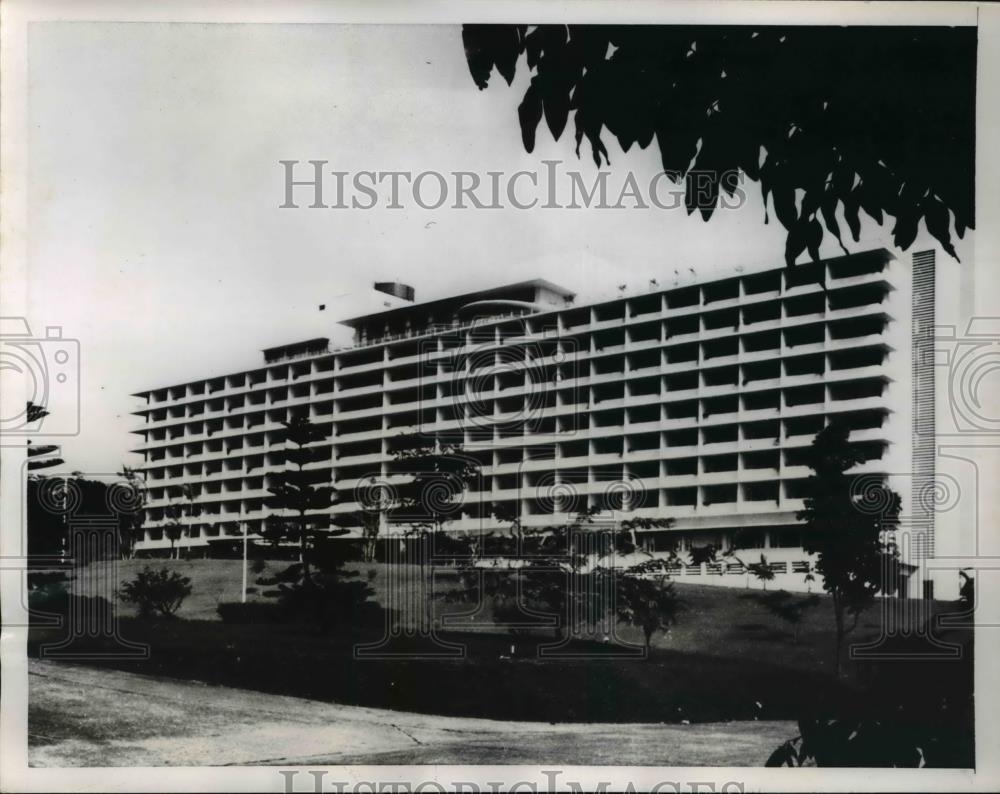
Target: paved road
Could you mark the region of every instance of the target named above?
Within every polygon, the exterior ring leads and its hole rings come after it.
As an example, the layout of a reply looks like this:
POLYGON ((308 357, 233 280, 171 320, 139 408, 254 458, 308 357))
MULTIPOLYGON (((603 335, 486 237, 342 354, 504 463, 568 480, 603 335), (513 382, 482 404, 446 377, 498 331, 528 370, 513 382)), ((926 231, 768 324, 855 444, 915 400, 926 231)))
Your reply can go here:
POLYGON ((31 766, 155 766, 361 764, 587 764, 699 766, 761 766, 775 746, 798 733, 793 722, 724 723, 685 725, 615 724, 554 724, 445 717, 348 706, 52 662, 34 660, 29 663, 29 754, 31 766))

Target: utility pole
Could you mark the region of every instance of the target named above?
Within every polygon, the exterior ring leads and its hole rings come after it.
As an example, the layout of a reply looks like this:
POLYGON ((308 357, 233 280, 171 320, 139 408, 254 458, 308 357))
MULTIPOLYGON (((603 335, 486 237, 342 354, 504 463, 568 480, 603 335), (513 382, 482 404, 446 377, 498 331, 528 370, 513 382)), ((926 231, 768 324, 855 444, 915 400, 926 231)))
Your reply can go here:
POLYGON ((246 604, 247 594, 248 550, 248 523, 245 521, 241 522, 243 527, 242 548, 242 579, 241 602, 246 604))

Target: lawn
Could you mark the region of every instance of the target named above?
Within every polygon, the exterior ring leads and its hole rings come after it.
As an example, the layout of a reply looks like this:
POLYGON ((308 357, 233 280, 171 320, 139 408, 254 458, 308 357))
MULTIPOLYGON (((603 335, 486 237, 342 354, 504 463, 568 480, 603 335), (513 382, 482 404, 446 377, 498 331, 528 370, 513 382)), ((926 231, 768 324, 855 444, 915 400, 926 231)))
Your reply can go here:
MULTIPOLYGON (((685 606, 669 636, 657 633, 652 640, 654 649, 758 661, 811 672, 833 669, 834 637, 832 611, 828 596, 820 594, 820 605, 806 613, 799 631, 799 643, 793 642, 790 627, 746 596, 759 591, 759 585, 748 590, 679 583, 674 585, 685 606)), ((69 586, 78 594, 93 596, 107 592, 106 582, 117 582, 132 577, 146 565, 175 569, 192 580, 192 592, 176 615, 183 620, 219 621, 218 604, 240 600, 242 563, 238 560, 135 560, 97 564, 69 586)), ((383 605, 389 601, 390 578, 387 563, 347 563, 345 570, 368 582, 374 591, 373 599, 383 605)), ((883 610, 899 610, 900 604, 893 599, 886 599, 862 616, 856 631, 849 638, 852 643, 867 643, 882 634, 883 610)), ((448 602, 444 597, 432 600, 433 618, 438 621, 451 614, 444 624, 446 630, 463 631, 472 620, 459 617, 477 608, 474 604, 448 602)), ((275 587, 256 583, 262 577, 272 576, 290 563, 283 561, 269 561, 263 574, 248 572, 249 602, 273 602, 273 598, 263 595, 275 587)), ((434 593, 439 596, 454 586, 455 570, 447 566, 434 570, 434 593)), ((423 599, 411 569, 397 598, 418 605, 423 599)), ((640 631, 627 626, 617 626, 617 636, 630 643, 642 644, 640 631)), ((491 623, 491 611, 487 604, 473 617, 476 624, 491 623)), ((935 614, 958 610, 957 606, 949 602, 934 602, 935 614)), ((134 606, 118 603, 119 615, 135 616, 134 606)))
MULTIPOLYGON (((113 658, 88 662, 125 671, 178 678, 325 701, 445 715, 554 722, 690 722, 797 719, 807 712, 829 714, 875 706, 862 671, 849 662, 848 677, 837 682, 833 675, 832 609, 825 595, 804 621, 796 644, 787 626, 747 597, 747 591, 677 583, 676 589, 686 605, 670 635, 656 635, 649 658, 621 658, 622 644, 582 637, 563 647, 556 657, 539 654, 539 647, 555 643, 551 629, 515 638, 489 623, 489 608, 477 612, 477 630, 457 614, 475 610, 475 605, 432 600, 440 640, 463 650, 453 658, 433 658, 443 647, 415 637, 398 636, 382 658, 358 658, 358 645, 377 643, 386 633, 383 624, 326 632, 304 625, 227 623, 219 620, 218 604, 239 601, 241 569, 239 560, 154 561, 190 576, 194 589, 173 620, 140 620, 129 605, 121 605, 119 629, 123 638, 148 644, 153 651, 147 660, 113 658), (406 651, 409 659, 391 656, 406 651)), ((904 717, 908 721, 935 719, 940 707, 937 688, 949 681, 950 696, 971 688, 971 667, 961 660, 920 662, 909 658, 885 675, 889 661, 882 661, 882 690, 917 693, 921 704, 904 717)), ((68 584, 82 595, 108 593, 107 581, 130 578, 147 563, 129 560, 90 571, 68 584)), ((375 601, 389 603, 389 571, 383 563, 348 565, 373 587, 375 601)), ((864 642, 880 637, 882 618, 879 604, 862 618, 851 641, 864 642)), ((274 586, 255 583, 260 575, 250 573, 250 601, 274 601, 264 594, 274 586)), ((59 630, 33 628, 31 650, 62 635, 59 630)), ((404 596, 423 604, 418 575, 409 576, 404 596)), ((114 650, 111 640, 80 640, 79 650, 114 650)), ((445 591, 454 581, 454 571, 436 571, 435 588, 445 591)), ((615 638, 638 644, 641 636, 624 626, 615 638)), ((262 576, 271 577, 289 563, 270 562, 262 576)), ((936 603, 936 611, 958 611, 956 604, 936 603)))

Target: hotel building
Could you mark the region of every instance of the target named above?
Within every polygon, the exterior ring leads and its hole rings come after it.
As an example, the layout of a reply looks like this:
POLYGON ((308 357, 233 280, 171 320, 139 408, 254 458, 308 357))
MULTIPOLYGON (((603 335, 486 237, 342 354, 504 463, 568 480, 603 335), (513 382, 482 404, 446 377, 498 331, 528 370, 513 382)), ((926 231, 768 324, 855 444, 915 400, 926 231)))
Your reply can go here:
POLYGON ((458 444, 481 465, 481 477, 460 499, 444 531, 506 528, 495 516, 517 514, 525 527, 566 523, 583 508, 596 507, 611 522, 629 517, 673 518, 671 527, 639 532, 639 544, 653 553, 712 544, 725 549, 738 542, 737 559, 679 570, 706 583, 745 584, 743 562, 758 562, 762 553, 778 575, 776 585, 801 590, 810 564, 795 515, 803 506, 807 448, 818 431, 834 417, 847 425, 867 460, 855 469, 863 505, 880 497, 875 484, 885 478, 904 496, 904 525, 912 530, 907 555, 923 558, 933 554, 933 516, 914 498, 933 476, 934 458, 916 439, 915 424, 929 409, 933 428, 933 386, 913 352, 914 331, 933 321, 934 254, 918 255, 908 264, 879 249, 805 265, 767 268, 667 288, 652 282, 643 290, 583 304, 571 292, 547 281, 535 280, 419 303, 404 285, 376 285, 401 305, 342 321, 353 330, 353 344, 335 348, 323 337, 265 350, 258 368, 140 392, 140 453, 149 491, 141 554, 164 553, 171 545, 164 533, 168 505, 186 499, 198 506, 183 520, 188 526, 178 546, 204 549, 258 536, 266 516, 269 476, 284 468, 281 423, 297 412, 331 428, 328 459, 314 465, 328 471, 340 497, 330 514, 355 513, 374 483, 392 483, 391 465, 399 438, 416 432, 458 444))

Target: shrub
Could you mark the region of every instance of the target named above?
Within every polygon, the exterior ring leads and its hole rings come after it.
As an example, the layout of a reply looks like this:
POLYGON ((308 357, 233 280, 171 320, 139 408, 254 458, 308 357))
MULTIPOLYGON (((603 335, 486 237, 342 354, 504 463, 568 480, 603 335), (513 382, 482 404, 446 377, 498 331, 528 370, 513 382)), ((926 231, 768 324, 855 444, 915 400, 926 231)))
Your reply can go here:
POLYGON ((28 606, 31 611, 33 620, 37 617, 36 612, 48 613, 65 614, 69 611, 68 607, 71 597, 65 586, 60 582, 55 581, 32 587, 28 592, 28 606))
POLYGON ((56 616, 62 618, 64 627, 69 616, 91 616, 108 613, 110 606, 105 598, 98 596, 84 596, 76 595, 66 590, 61 583, 54 583, 43 587, 38 587, 28 592, 29 624, 33 626, 44 626, 53 627, 52 618, 56 616))
POLYGON ((157 613, 165 617, 172 617, 184 600, 191 592, 190 578, 182 575, 178 572, 163 568, 155 570, 147 566, 133 580, 123 582, 119 594, 123 601, 137 604, 140 616, 147 617, 157 613))
POLYGON ((258 558, 252 562, 251 567, 251 571, 256 574, 260 574, 267 568, 267 563, 264 559, 258 558))
POLYGON ((70 578, 65 571, 39 571, 37 572, 29 572, 27 578, 29 591, 33 591, 40 588, 45 588, 51 585, 69 581, 70 578))
POLYGON ((278 601, 288 621, 311 623, 323 628, 346 627, 358 628, 381 620, 382 611, 377 603, 368 600, 373 591, 364 581, 343 581, 336 577, 319 575, 308 584, 282 585, 278 601))

